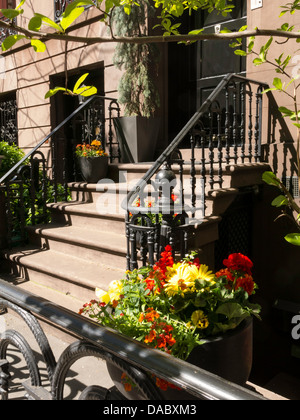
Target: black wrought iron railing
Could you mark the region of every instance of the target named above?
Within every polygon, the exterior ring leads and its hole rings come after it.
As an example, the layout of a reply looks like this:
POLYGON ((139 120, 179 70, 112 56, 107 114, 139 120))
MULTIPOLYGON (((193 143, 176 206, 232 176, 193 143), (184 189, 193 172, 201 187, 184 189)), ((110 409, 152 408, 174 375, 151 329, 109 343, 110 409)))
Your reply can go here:
POLYGON ((15 242, 22 243, 26 240, 26 225, 32 225, 49 222, 49 214, 46 204, 49 202, 68 201, 68 182, 81 180, 75 156, 76 145, 82 142, 89 143, 93 140, 101 138, 102 145, 110 157, 111 162, 120 160, 120 148, 114 138, 112 118, 119 115, 120 111, 117 101, 113 98, 95 95, 84 102, 68 117, 64 120, 48 135, 43 139, 12 168, 0 179, 0 199, 3 208, 5 203, 5 220, 1 220, 2 230, 6 228, 6 246, 11 247, 15 242), (108 117, 105 116, 106 105, 108 110, 108 117))
POLYGON ((224 176, 231 166, 249 163, 259 163, 261 158, 262 112, 263 91, 267 86, 266 84, 237 75, 229 74, 220 83, 147 172, 129 193, 122 206, 127 212, 126 224, 127 240, 127 268, 132 270, 138 266, 139 262, 152 264, 158 259, 162 248, 168 243, 183 256, 187 253, 189 237, 203 220, 206 214, 206 198, 214 188, 223 188, 224 176), (179 149, 190 139, 189 158, 183 156, 179 149))
MULTIPOLYGON (((126 374, 135 384, 142 400, 164 400, 163 393, 156 386, 152 379, 153 375, 165 380, 184 390, 192 399, 207 400, 265 400, 262 396, 248 389, 226 381, 221 378, 158 350, 154 350, 142 344, 68 310, 56 304, 29 293, 7 282, 0 279, 0 318, 5 315, 7 309, 19 315, 24 323, 28 326, 38 344, 41 355, 45 363, 50 390, 45 388, 41 380, 41 374, 37 359, 23 332, 24 326, 21 321, 19 330, 4 330, 0 336, 0 399, 6 400, 10 397, 11 372, 15 367, 13 362, 18 363, 18 358, 14 358, 9 362, 9 346, 11 345, 19 350, 24 358, 28 372, 28 378, 23 382, 25 399, 38 400, 62 400, 68 372, 76 361, 87 356, 91 356, 102 360, 116 367, 126 374), (67 347, 56 362, 51 346, 37 318, 46 320, 55 326, 69 332, 78 339, 67 347)), ((116 400, 124 399, 116 387, 108 387, 101 383, 101 373, 94 369, 92 373, 97 385, 88 387, 82 391, 80 399, 116 400)), ((23 366, 22 375, 27 370, 23 366)), ((198 410, 195 404, 194 413, 198 410)))

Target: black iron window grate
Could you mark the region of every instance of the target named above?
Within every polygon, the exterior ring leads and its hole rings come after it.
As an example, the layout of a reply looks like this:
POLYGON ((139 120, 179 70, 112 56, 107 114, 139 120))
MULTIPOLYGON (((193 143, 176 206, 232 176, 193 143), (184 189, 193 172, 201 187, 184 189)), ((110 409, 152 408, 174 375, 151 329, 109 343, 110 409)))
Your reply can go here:
POLYGON ((251 258, 252 250, 252 243, 251 239, 252 235, 252 194, 242 194, 238 196, 234 202, 222 216, 222 220, 219 225, 219 239, 216 243, 215 248, 215 269, 217 270, 223 267, 223 261, 229 254, 239 252, 251 258))
POLYGON ((299 180, 297 176, 293 176, 291 177, 286 177, 282 178, 282 181, 285 186, 290 193, 291 193, 294 198, 298 198, 300 197, 299 186, 299 180))
POLYGON ((16 94, 14 93, 6 96, 0 97, 0 132, 1 140, 8 142, 9 144, 13 144, 18 145, 18 137, 17 114, 17 107, 16 94))

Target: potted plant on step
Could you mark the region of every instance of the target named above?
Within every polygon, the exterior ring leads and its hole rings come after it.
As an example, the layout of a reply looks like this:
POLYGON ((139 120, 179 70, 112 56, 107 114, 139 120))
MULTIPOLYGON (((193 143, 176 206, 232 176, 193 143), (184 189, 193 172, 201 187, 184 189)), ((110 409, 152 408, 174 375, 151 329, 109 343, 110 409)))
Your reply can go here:
MULTIPOLYGON (((98 299, 84 305, 79 313, 87 315, 103 325, 110 327, 153 348, 166 352, 176 357, 187 361, 233 382, 243 385, 248 379, 252 364, 252 315, 259 318, 260 306, 250 302, 250 297, 255 293, 256 285, 252 276, 252 262, 245 256, 238 253, 230 255, 224 262, 224 268, 215 274, 192 253, 182 261, 174 262, 172 249, 168 244, 159 261, 152 267, 148 266, 127 273, 125 278, 111 282, 108 291, 96 290, 98 299)), ((121 392, 129 399, 138 399, 134 383, 119 369, 108 364, 110 375, 121 392)), ((159 378, 152 378, 167 399, 182 398, 184 391, 176 389, 169 383, 159 378)))
MULTIPOLYGON (((158 89, 155 82, 158 76, 159 49, 155 44, 123 44, 121 43, 116 46, 113 62, 116 67, 124 72, 119 82, 118 89, 118 102, 124 106, 124 117, 119 117, 115 119, 115 126, 121 148, 122 158, 122 162, 144 162, 153 160, 158 137, 159 125, 159 119, 154 117, 155 112, 160 103, 158 89)), ((147 1, 143 1, 138 5, 132 5, 130 14, 128 15, 123 8, 115 8, 112 17, 113 26, 115 35, 123 37, 142 36, 147 34, 147 19, 152 9, 147 1)))
POLYGON ((83 178, 86 182, 91 183, 96 183, 107 176, 108 166, 108 156, 103 150, 101 142, 98 140, 93 140, 90 145, 85 143, 76 145, 76 154, 78 161, 79 167, 83 178))

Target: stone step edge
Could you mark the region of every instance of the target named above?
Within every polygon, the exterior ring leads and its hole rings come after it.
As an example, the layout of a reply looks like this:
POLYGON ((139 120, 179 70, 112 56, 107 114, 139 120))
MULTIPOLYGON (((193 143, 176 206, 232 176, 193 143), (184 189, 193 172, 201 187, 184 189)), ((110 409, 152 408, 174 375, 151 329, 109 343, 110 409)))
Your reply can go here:
MULTIPOLYGON (((99 231, 99 241, 88 240, 89 229, 69 225, 53 224, 49 224, 47 225, 43 225, 29 226, 26 228, 29 233, 46 239, 50 239, 86 248, 114 254, 125 258, 127 251, 126 244, 121 245, 124 241, 125 234, 123 235, 110 232, 99 231), (106 238, 114 236, 118 243, 119 248, 117 250, 115 247, 105 240, 101 241, 101 234, 106 233, 106 238), (76 232, 82 234, 82 235, 75 234, 76 232)), ((94 232, 94 230, 90 232, 94 232)))
MULTIPOLYGON (((101 279, 101 269, 107 273, 114 272, 119 276, 124 274, 126 269, 126 262, 124 259, 124 270, 110 267, 106 265, 98 263, 98 264, 82 259, 72 257, 53 250, 42 250, 39 248, 34 248, 30 247, 25 251, 23 247, 21 252, 16 249, 12 251, 4 251, 2 254, 4 258, 20 266, 47 274, 62 280, 66 280, 75 284, 82 285, 94 290, 95 286, 95 279, 101 279), (96 276, 91 282, 82 272, 82 267, 88 267, 92 269, 92 273, 96 276), (67 269, 60 268, 59 262, 59 258, 63 258, 64 262, 68 261, 67 269), (38 253, 39 259, 35 258, 38 253), (51 264, 45 265, 46 262, 51 264), (55 260, 55 264, 51 263, 55 260)), ((88 272, 85 269, 85 274, 88 272)))

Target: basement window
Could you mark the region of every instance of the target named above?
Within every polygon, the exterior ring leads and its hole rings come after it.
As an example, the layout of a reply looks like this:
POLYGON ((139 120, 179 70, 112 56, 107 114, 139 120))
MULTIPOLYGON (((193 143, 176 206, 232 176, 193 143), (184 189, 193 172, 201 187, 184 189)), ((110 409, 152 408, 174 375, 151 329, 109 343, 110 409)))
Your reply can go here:
POLYGON ((13 144, 18 145, 18 137, 17 114, 17 109, 16 92, 11 92, 11 93, 0 95, 0 135, 1 140, 8 142, 9 144, 13 144))
POLYGON ((294 198, 298 198, 300 197, 299 188, 299 180, 297 176, 294 176, 290 177, 284 177, 282 178, 282 182, 290 193, 291 193, 294 198))

